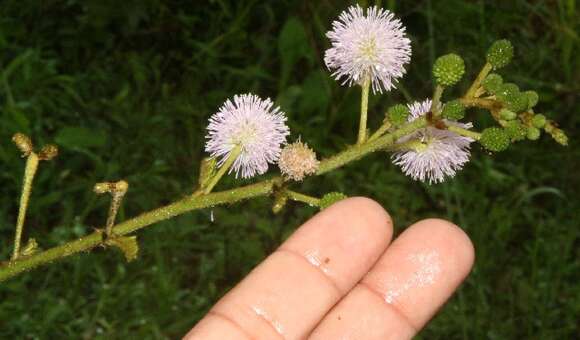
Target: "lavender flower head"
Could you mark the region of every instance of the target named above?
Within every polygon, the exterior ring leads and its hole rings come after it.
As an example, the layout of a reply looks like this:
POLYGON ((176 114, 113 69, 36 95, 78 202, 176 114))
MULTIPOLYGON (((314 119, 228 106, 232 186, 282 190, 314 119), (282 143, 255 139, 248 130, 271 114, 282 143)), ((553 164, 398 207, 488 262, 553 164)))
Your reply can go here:
POLYGON ((268 163, 276 163, 280 154, 282 144, 286 144, 286 138, 289 134, 289 129, 286 125, 286 117, 279 107, 273 108, 273 102, 268 98, 264 100, 253 94, 234 95, 233 101, 228 99, 216 113, 209 120, 207 139, 205 149, 212 157, 219 158, 218 166, 222 165, 228 158, 235 147, 240 145, 241 151, 229 171, 236 173, 236 177, 249 178, 266 172, 268 168, 268 163))
POLYGON ((350 87, 354 83, 362 85, 366 77, 370 77, 371 82, 374 93, 388 91, 395 86, 393 82, 404 75, 406 71, 404 65, 410 61, 411 51, 410 40, 406 37, 405 30, 400 20, 394 17, 391 12, 375 7, 368 8, 365 15, 364 11, 359 5, 350 7, 339 15, 339 19, 333 22, 333 29, 326 34, 331 41, 332 47, 326 51, 324 60, 328 69, 332 71, 334 77, 338 80, 344 78, 343 85, 347 83, 350 87))
MULTIPOLYGON (((448 130, 438 129, 434 127, 427 127, 398 140, 396 145, 403 148, 392 155, 393 162, 401 167, 404 173, 414 179, 430 183, 428 184, 443 182, 446 176, 453 177, 458 170, 462 169, 463 165, 468 162, 470 154, 469 147, 474 140, 457 134, 448 130)), ((412 121, 426 114, 431 109, 432 101, 428 99, 422 102, 418 102, 408 105, 410 112, 408 121, 412 121)), ((464 124, 452 121, 444 120, 445 124, 466 128, 472 128, 472 123, 464 124)))

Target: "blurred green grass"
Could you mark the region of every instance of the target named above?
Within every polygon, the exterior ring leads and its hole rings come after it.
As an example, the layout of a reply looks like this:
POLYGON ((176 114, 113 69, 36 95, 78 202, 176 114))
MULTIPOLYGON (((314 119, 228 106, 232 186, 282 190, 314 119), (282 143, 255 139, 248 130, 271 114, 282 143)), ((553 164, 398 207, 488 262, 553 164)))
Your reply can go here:
MULTIPOLYGON (((323 37, 336 15, 350 4, 346 1, 263 1, 93 0, 5 0, 0 3, 0 240, 0 258, 9 258, 23 165, 9 138, 17 130, 32 135, 37 145, 55 141, 63 150, 56 162, 42 164, 34 187, 26 233, 47 248, 88 233, 104 222, 109 201, 95 197, 90 188, 98 181, 125 178, 132 184, 121 212, 121 220, 191 193, 202 155, 205 122, 226 97, 249 90, 275 99, 289 114, 291 128, 322 155, 330 155, 356 139, 358 91, 338 86, 323 68, 322 55, 329 42, 323 37)), ((471 77, 477 73, 489 44, 499 38, 510 38, 516 47, 516 61, 503 72, 506 78, 541 94, 539 109, 558 121, 572 139, 569 148, 560 147, 547 137, 536 143, 521 143, 491 158, 477 146, 472 161, 457 177, 441 185, 429 186, 412 182, 391 165, 387 155, 377 154, 322 178, 307 180, 300 190, 315 195, 336 191, 375 198, 395 217, 397 232, 420 218, 436 216, 452 220, 464 228, 476 245, 477 259, 472 275, 434 321, 422 332, 420 338, 507 339, 516 338, 565 339, 579 333, 580 297, 578 166, 580 67, 580 17, 575 0, 543 1, 376 1, 402 18, 413 41, 413 59, 399 91, 372 98, 370 124, 377 125, 384 110, 394 102, 426 98, 431 93, 430 66, 436 56, 453 51, 464 56, 471 77)), ((184 334, 218 298, 316 210, 293 203, 276 217, 270 213, 271 200, 266 198, 194 213, 149 228, 139 234, 142 252, 138 261, 128 264, 115 252, 98 250, 23 275, 0 285, 0 338, 103 338, 176 338, 184 334)), ((228 179, 220 187, 240 184, 228 179)), ((473 117, 480 126, 490 122, 473 117)))

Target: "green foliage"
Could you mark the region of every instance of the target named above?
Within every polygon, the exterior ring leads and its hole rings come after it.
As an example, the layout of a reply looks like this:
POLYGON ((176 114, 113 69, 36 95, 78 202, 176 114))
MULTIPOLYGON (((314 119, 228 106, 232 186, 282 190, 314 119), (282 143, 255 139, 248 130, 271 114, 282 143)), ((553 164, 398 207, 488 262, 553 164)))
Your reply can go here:
MULTIPOLYGON (((335 16, 352 2, 342 1, 258 1, 252 0, 199 2, 83 0, 56 1, 0 0, 0 140, 0 217, 1 259, 9 257, 23 165, 19 152, 9 141, 17 130, 31 135, 38 146, 54 141, 62 130, 82 128, 91 132, 93 144, 79 148, 62 146, 61 156, 40 168, 31 199, 26 234, 45 249, 86 234, 104 224, 110 199, 96 196, 90 190, 96 182, 126 178, 131 186, 118 217, 120 221, 193 192, 203 151, 205 120, 227 96, 249 90, 272 98, 288 112, 290 127, 324 158, 355 139, 360 91, 340 87, 327 73, 321 58, 328 42, 324 35, 335 16), (282 62, 281 33, 289 20, 298 20, 305 34, 298 33, 298 55, 282 62)), ((473 147, 473 160, 452 180, 441 185, 423 186, 411 181, 379 154, 328 175, 321 181, 306 182, 302 190, 314 196, 337 190, 347 194, 369 196, 381 203, 395 220, 396 234, 418 219, 435 216, 456 222, 472 239, 477 253, 475 269, 455 295, 417 339, 571 339, 579 333, 577 320, 580 291, 577 246, 580 235, 577 223, 580 155, 577 146, 580 122, 577 106, 580 22, 577 5, 568 0, 533 2, 524 0, 495 2, 453 0, 422 2, 381 2, 400 16, 415 42, 411 64, 397 91, 370 98, 369 126, 378 126, 383 117, 377 114, 395 103, 422 99, 431 95, 430 71, 437 54, 459 49, 472 77, 492 41, 508 33, 518 51, 518 59, 503 76, 538 91, 542 99, 534 108, 569 129, 571 147, 561 149, 550 140, 520 144, 491 157, 473 147)), ((270 214, 271 200, 262 199, 186 215, 139 233, 140 258, 128 264, 120 252, 100 251, 72 258, 0 284, 0 338, 178 339, 223 295, 316 210, 291 203, 277 215, 270 214)), ((562 130, 549 129, 562 142, 569 143, 562 130)), ((240 182, 229 178, 220 185, 220 189, 240 182)), ((490 123, 474 114, 475 123, 490 123)))

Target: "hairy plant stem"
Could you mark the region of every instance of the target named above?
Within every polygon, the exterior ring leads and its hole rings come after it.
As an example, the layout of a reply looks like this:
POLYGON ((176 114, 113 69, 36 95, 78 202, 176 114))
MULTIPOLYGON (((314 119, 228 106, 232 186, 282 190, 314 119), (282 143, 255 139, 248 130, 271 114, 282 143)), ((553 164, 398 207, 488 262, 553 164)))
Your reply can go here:
POLYGON ((302 202, 307 204, 311 206, 319 206, 320 200, 320 199, 303 194, 289 190, 285 191, 289 199, 299 202, 302 202))
POLYGON ((443 93, 444 89, 444 87, 440 85, 436 85, 432 99, 431 112, 432 112, 434 117, 438 117, 440 114, 440 109, 441 97, 443 93))
MULTIPOLYGON (((115 236, 123 236, 158 222, 195 210, 211 207, 222 204, 232 203, 255 197, 269 195, 284 182, 280 176, 254 184, 219 192, 204 194, 198 192, 172 204, 144 213, 134 218, 118 224, 113 227, 115 236)), ((39 266, 50 263, 68 256, 89 250, 96 247, 106 245, 102 232, 97 231, 91 234, 74 241, 13 261, 0 265, 0 282, 4 281, 39 266)), ((321 175, 351 162, 359 159, 372 152, 384 149, 392 145, 400 138, 428 125, 425 117, 421 117, 386 135, 360 145, 353 146, 329 158, 322 160, 316 175, 321 175)), ((304 199, 304 196, 293 195, 295 197, 291 199, 304 199)))
POLYGON ((385 121, 369 138, 368 141, 371 141, 376 139, 381 136, 389 130, 392 126, 391 122, 385 121))
POLYGON ((113 192, 112 195, 112 199, 111 204, 109 209, 109 213, 107 219, 105 232, 107 236, 108 237, 112 236, 113 228, 118 211, 119 208, 121 204, 121 202, 125 193, 123 192, 113 192))
POLYGON ((448 130, 456 133, 463 136, 471 138, 477 141, 481 138, 481 133, 462 128, 457 126, 449 125, 447 128, 448 130))
POLYGON ((215 186, 223 176, 233 164, 242 151, 241 146, 237 145, 231 151, 227 159, 214 176, 209 182, 203 191, 205 195, 206 194, 210 193, 215 186))
POLYGON ((475 97, 476 92, 480 87, 482 82, 487 76, 491 71, 493 69, 492 65, 486 62, 486 63, 482 68, 480 72, 468 90, 463 98, 466 99, 471 99, 475 97))
POLYGON ((366 76, 363 82, 362 87, 361 103, 360 120, 358 137, 357 144, 358 146, 366 141, 367 127, 368 105, 369 94, 371 81, 369 76, 366 76))
POLYGON ((16 227, 12 260, 15 260, 19 257, 22 234, 24 226, 26 213, 30 196, 32 189, 32 183, 38 167, 39 160, 38 155, 31 151, 27 158, 24 175, 22 193, 21 192, 20 204, 16 227))
POLYGON ((427 119, 423 116, 402 126, 391 133, 387 134, 372 141, 368 141, 361 145, 353 146, 329 158, 322 160, 317 171, 316 175, 321 175, 344 165, 351 162, 359 159, 368 154, 388 147, 396 142, 396 140, 402 137, 426 126, 427 126, 427 119))

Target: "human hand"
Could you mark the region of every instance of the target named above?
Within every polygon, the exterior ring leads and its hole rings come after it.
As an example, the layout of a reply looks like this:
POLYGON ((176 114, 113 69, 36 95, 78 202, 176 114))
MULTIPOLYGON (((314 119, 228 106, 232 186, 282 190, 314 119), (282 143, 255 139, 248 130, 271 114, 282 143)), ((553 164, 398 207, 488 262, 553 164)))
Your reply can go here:
POLYGON ((241 282, 221 299, 199 323, 186 335, 184 339, 223 340, 270 339, 366 339, 408 339, 417 333, 447 300, 470 271, 474 258, 474 251, 470 240, 460 228, 446 221, 435 219, 422 220, 409 227, 391 245, 392 223, 390 216, 374 201, 364 198, 351 198, 339 202, 319 213, 303 225, 272 254, 259 265, 241 282))

